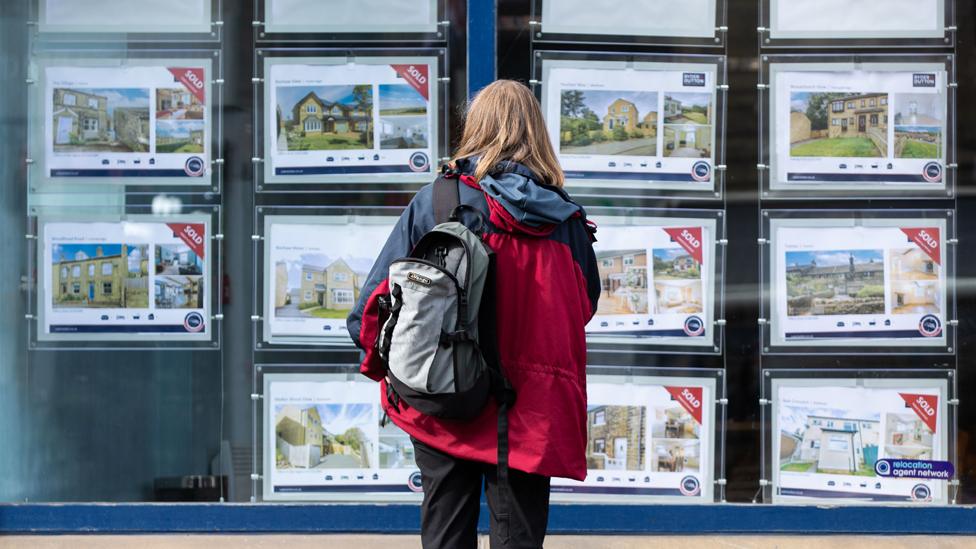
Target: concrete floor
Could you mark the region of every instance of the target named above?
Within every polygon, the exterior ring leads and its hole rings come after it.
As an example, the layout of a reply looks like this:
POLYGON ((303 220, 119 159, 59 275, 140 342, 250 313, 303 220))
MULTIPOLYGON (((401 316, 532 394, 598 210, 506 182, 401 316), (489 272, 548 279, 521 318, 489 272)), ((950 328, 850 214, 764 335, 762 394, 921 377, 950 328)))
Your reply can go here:
MULTIPOLYGON (((146 549, 180 548, 185 549, 282 549, 318 549, 325 547, 368 549, 420 549, 419 540, 414 536, 348 535, 188 535, 72 536, 16 536, 0 537, 0 549, 127 549, 131 548, 146 549)), ((869 536, 724 536, 612 536, 549 536, 546 549, 634 549, 643 548, 666 549, 681 549, 709 547, 744 549, 802 549, 845 548, 870 549, 965 548, 976 547, 976 538, 909 536, 893 537, 869 536)), ((482 539, 479 547, 488 549, 487 539, 482 539)))

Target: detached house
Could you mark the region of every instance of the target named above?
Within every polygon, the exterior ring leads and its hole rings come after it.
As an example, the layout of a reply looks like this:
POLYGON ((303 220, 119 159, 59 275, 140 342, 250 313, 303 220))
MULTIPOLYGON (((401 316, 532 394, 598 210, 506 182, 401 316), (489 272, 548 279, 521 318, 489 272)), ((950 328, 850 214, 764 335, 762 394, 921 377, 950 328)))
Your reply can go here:
POLYGON ((640 120, 637 108, 635 104, 622 98, 618 98, 609 105, 607 113, 603 119, 604 131, 612 131, 619 127, 623 127, 626 131, 631 132, 636 129, 640 120))
POLYGON ((344 260, 339 259, 324 268, 310 265, 302 265, 300 299, 300 305, 313 303, 327 309, 350 310, 358 298, 361 278, 344 260))
POLYGON ((111 128, 107 107, 108 101, 106 97, 72 89, 62 88, 55 88, 53 98, 53 123, 54 145, 67 145, 73 142, 96 141, 108 141, 111 128))
POLYGON ((335 133, 366 132, 372 131, 372 119, 370 113, 364 111, 355 106, 346 105, 336 102, 328 102, 322 99, 314 92, 310 92, 295 104, 292 110, 292 121, 301 130, 308 134, 335 133))
POLYGON ((888 94, 865 94, 853 95, 832 100, 829 107, 829 137, 831 138, 872 134, 885 138, 888 121, 888 94))

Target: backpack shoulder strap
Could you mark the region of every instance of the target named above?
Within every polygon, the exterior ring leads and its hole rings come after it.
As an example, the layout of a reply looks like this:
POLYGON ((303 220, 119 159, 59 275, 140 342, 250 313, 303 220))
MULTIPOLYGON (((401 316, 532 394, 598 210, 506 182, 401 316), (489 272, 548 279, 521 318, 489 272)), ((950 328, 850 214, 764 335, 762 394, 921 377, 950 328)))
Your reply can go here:
POLYGON ((440 176, 435 181, 433 185, 433 196, 432 198, 435 223, 440 224, 449 221, 452 213, 460 204, 460 193, 457 179, 440 176))

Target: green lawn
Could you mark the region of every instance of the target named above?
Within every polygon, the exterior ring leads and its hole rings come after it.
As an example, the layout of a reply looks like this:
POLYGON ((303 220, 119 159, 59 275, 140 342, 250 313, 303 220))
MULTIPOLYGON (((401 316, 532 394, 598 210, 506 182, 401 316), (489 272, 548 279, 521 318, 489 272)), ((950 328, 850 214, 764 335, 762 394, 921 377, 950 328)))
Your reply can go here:
POLYGON ((820 469, 817 470, 818 473, 826 474, 830 474, 849 475, 861 477, 870 477, 872 478, 876 476, 873 468, 865 468, 852 473, 848 471, 844 470, 820 469))
POLYGON ((900 156, 902 158, 918 158, 927 159, 938 158, 940 154, 938 145, 934 143, 929 143, 917 141, 908 141, 905 145, 900 156))
POLYGON ((322 307, 307 310, 306 313, 315 318, 335 319, 345 319, 349 314, 351 309, 330 309, 322 307))
POLYGON ((683 112, 682 115, 689 120, 694 123, 701 124, 708 124, 707 116, 703 113, 697 112, 683 112))
POLYGON ((288 150, 292 151, 303 150, 331 150, 364 149, 372 148, 371 138, 369 143, 364 144, 360 139, 360 133, 344 133, 340 134, 314 134, 301 137, 297 134, 288 134, 288 150))
POLYGON ((871 140, 865 137, 843 137, 839 138, 827 138, 810 141, 791 146, 791 156, 796 157, 878 157, 883 156, 871 140))
POLYGON ((178 142, 163 144, 157 144, 156 149, 157 153, 203 153, 203 146, 195 144, 190 141, 182 141, 178 142))
POLYGON ((782 471, 795 472, 806 472, 810 469, 813 464, 812 462, 793 462, 782 466, 781 469, 782 471))

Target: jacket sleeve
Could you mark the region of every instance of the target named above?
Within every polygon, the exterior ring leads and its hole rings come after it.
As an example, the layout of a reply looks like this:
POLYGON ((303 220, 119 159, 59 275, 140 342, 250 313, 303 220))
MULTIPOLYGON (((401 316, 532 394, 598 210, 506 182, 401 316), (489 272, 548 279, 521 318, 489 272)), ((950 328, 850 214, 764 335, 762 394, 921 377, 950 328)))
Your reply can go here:
POLYGON ((420 190, 401 215, 363 284, 358 301, 346 321, 352 342, 366 353, 360 367, 361 373, 377 381, 384 377, 385 371, 374 346, 379 333, 379 321, 378 298, 389 291, 387 279, 390 265, 395 260, 408 255, 420 237, 432 228, 433 215, 431 211, 431 198, 430 185, 420 190))
POLYGON ((570 246, 572 250, 574 260, 578 265, 582 273, 586 286, 585 290, 590 304, 590 309, 587 321, 596 313, 598 300, 601 292, 601 282, 595 254, 593 247, 594 238, 585 218, 577 218, 577 222, 573 223, 570 246))

